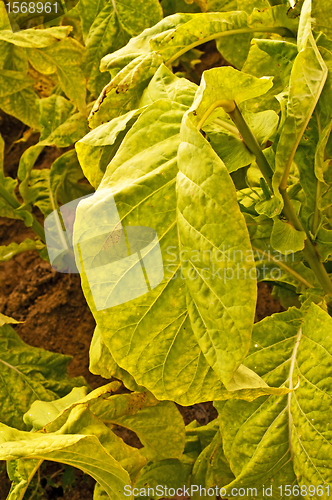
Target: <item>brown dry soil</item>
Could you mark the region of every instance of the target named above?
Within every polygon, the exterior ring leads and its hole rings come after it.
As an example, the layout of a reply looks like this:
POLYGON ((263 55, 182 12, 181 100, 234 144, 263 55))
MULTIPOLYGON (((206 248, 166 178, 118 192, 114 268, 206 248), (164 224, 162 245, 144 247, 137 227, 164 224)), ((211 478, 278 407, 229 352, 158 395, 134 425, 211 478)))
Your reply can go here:
MULTIPOLYGON (((24 322, 16 326, 16 331, 27 344, 60 353, 72 355, 73 359, 69 365, 69 372, 71 376, 83 375, 93 389, 105 384, 106 380, 89 372, 89 348, 94 329, 95 322, 83 296, 78 275, 63 274, 55 272, 48 263, 42 260, 36 252, 26 252, 5 263, 0 263, 0 312, 24 322)), ((67 500, 93 500, 94 480, 77 469, 65 468, 58 464, 45 461, 40 472, 39 485, 33 496, 34 500, 50 500, 60 498, 67 500), (71 487, 64 488, 66 481, 71 487)), ((38 141, 38 133, 30 136, 26 127, 16 120, 2 113, 0 117, 0 131, 6 142, 5 159, 5 173, 15 178, 20 157, 24 150, 38 141)), ((28 237, 34 239, 34 233, 24 226, 23 222, 0 218, 0 246, 14 241, 19 243, 28 237)), ((217 417, 217 412, 211 403, 203 403, 187 407, 179 407, 186 424, 196 419, 202 426, 217 417)), ((280 304, 271 297, 271 287, 267 284, 260 284, 256 320, 283 310, 280 304)), ((199 77, 204 69, 225 64, 220 55, 209 42, 203 61, 196 69, 199 77)), ((53 147, 47 147, 36 163, 37 168, 49 167, 54 160, 65 151, 53 147)), ((0 461, 0 500, 5 500, 11 484, 0 461)), ((141 446, 135 434, 119 427, 115 431, 131 446, 141 446)), ((35 215, 43 223, 43 219, 37 211, 35 215)))

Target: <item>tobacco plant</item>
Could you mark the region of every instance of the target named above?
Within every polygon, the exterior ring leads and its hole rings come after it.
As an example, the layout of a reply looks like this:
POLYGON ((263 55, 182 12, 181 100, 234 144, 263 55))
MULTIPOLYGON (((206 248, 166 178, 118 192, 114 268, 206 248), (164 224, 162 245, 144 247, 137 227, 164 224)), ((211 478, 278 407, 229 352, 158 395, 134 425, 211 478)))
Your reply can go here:
MULTIPOLYGON (((9 415, 1 426, 0 459, 8 461, 8 470, 13 483, 10 499, 22 498, 42 459, 54 460, 80 468, 96 479, 95 498, 163 498, 188 487, 193 498, 215 495, 258 499, 287 497, 328 498, 332 487, 331 454, 332 298, 332 214, 331 210, 332 48, 331 12, 327 1, 245 1, 201 0, 183 9, 178 1, 161 2, 167 16, 102 56, 100 68, 93 57, 88 58, 90 103, 89 134, 71 137, 82 172, 96 192, 78 204, 73 232, 73 247, 85 297, 97 323, 90 349, 90 371, 106 378, 117 377, 132 393, 116 395, 117 381, 91 392, 82 385, 58 399, 32 396, 13 421, 9 415), (154 285, 131 300, 111 302, 112 291, 127 292, 128 284, 119 259, 117 277, 107 270, 122 234, 138 227, 152 229, 159 239, 141 253, 140 261, 160 253, 164 270, 154 267, 154 285), (204 71, 199 86, 191 81, 189 74, 202 53, 196 49, 212 39, 229 65, 204 71), (257 281, 269 282, 286 310, 255 323, 257 281), (203 427, 194 422, 185 427, 175 403, 185 406, 213 400, 219 418, 203 427), (129 446, 113 433, 115 423, 137 432, 143 446, 140 450, 129 446), (118 217, 109 212, 114 203, 118 217)), ((21 196, 32 189, 31 162, 53 134, 44 121, 41 142, 27 152, 21 166, 21 196)), ((76 191, 57 199, 60 204, 80 197, 76 191)), ((83 15, 83 35, 87 46, 95 30, 88 32, 83 15)), ((47 103, 56 107, 64 97, 53 94, 47 103)), ((85 123, 69 109, 68 120, 85 123)), ((14 335, 12 327, 5 325, 6 335, 14 335)))

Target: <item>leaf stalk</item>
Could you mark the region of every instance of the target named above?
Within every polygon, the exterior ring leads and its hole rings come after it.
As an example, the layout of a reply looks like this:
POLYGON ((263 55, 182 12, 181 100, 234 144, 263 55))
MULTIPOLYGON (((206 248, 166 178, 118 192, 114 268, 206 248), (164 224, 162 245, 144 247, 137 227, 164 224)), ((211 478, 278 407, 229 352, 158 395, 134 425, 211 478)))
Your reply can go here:
POLYGON ((248 148, 255 156, 259 167, 268 185, 272 192, 272 182, 273 172, 255 137, 251 131, 248 125, 239 109, 236 103, 233 111, 229 112, 228 113, 231 118, 237 127, 242 137, 244 142, 248 148))
MULTIPOLYGON (((303 253, 312 270, 315 274, 324 292, 332 297, 332 283, 325 268, 320 260, 319 256, 310 238, 299 220, 291 202, 285 187, 280 186, 279 190, 284 202, 283 213, 296 230, 305 232, 307 236, 303 253)), ((256 157, 257 164, 261 171, 268 185, 272 189, 272 180, 273 172, 257 141, 237 106, 235 106, 234 110, 229 113, 230 116, 239 130, 244 141, 248 148, 256 157)))

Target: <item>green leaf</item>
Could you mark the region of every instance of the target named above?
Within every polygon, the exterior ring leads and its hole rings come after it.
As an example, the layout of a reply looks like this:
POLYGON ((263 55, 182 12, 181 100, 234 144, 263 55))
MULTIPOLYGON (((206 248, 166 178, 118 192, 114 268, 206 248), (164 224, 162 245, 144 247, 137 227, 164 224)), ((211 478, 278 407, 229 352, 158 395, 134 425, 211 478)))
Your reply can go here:
POLYGON ((121 385, 120 382, 112 382, 92 391, 88 395, 85 387, 74 387, 70 393, 59 399, 49 402, 37 400, 33 402, 30 408, 23 417, 25 423, 35 430, 39 430, 43 429, 44 432, 54 432, 59 430, 65 423, 68 420, 71 410, 78 405, 89 405, 90 409, 92 405, 96 406, 94 413, 99 414, 104 413, 105 406, 103 401, 105 398, 108 406, 112 407, 112 405, 108 400, 113 392, 117 391, 121 385), (101 400, 99 405, 94 405, 97 400, 101 400))
POLYGON ((120 367, 115 361, 108 348, 102 340, 99 328, 96 326, 90 347, 90 361, 89 370, 94 374, 99 375, 106 379, 114 377, 121 380, 125 387, 133 391, 145 390, 144 388, 137 385, 133 377, 125 370, 120 367))
POLYGON ((134 110, 115 118, 109 122, 99 126, 86 135, 75 144, 75 147, 79 161, 85 176, 94 188, 98 187, 105 172, 106 168, 116 153, 126 133, 136 120, 141 111, 134 110))
POLYGON ((117 72, 129 64, 135 59, 140 56, 144 56, 151 51, 150 42, 155 36, 160 35, 176 28, 194 18, 193 14, 179 13, 175 14, 163 19, 154 26, 146 29, 140 34, 130 40, 126 46, 102 58, 100 65, 100 70, 104 72, 105 71, 117 72))
MULTIPOLYGON (((5 177, 3 168, 4 166, 4 151, 5 143, 0 133, 0 182, 5 191, 3 194, 8 196, 17 206, 15 209, 7 198, 0 196, 0 216, 15 219, 22 219, 27 226, 31 226, 33 223, 33 217, 29 211, 20 207, 15 194, 15 189, 17 185, 17 180, 10 177, 5 177)), ((13 255, 11 252, 17 250, 17 244, 13 244, 9 249, 5 246, 0 247, 0 252, 5 259, 8 252, 13 255)))
POLYGON ((6 96, 1 99, 0 107, 6 113, 13 116, 33 129, 38 131, 40 129, 39 122, 39 112, 38 105, 39 97, 33 89, 29 88, 26 88, 6 96))
POLYGON ((16 93, 33 85, 34 81, 25 74, 17 71, 6 70, 2 69, 0 77, 0 97, 2 98, 11 94, 16 93))
MULTIPOLYGON (((209 445, 205 447, 197 459, 194 465, 191 477, 191 485, 198 485, 206 489, 218 487, 223 487, 234 479, 234 476, 224 455, 222 447, 222 439, 220 431, 218 431, 209 445)), ((195 492, 192 498, 197 499, 201 498, 204 494, 201 495, 197 492, 195 492)))
MULTIPOLYGON (((211 70, 204 75, 207 91, 206 103, 204 92, 198 93, 194 105, 184 118, 181 129, 181 142, 178 153, 179 173, 177 179, 177 199, 180 248, 188 257, 182 264, 182 270, 186 278, 188 310, 195 336, 202 351, 211 367, 226 386, 230 383, 234 373, 243 361, 249 347, 256 302, 256 291, 255 270, 252 276, 252 264, 244 258, 251 253, 250 241, 244 218, 239 209, 234 186, 225 166, 194 125, 194 121, 201 123, 200 116, 205 116, 211 107, 212 91, 209 85, 209 78, 215 70, 211 70), (230 247, 232 251, 227 260, 220 258, 230 247), (199 200, 200 209, 198 213, 192 200, 199 200), (229 227, 237 227, 237 231, 230 232, 229 227), (195 259, 191 248, 196 250, 195 259)), ((219 95, 224 96, 222 89, 219 95)))
POLYGON ((275 170, 273 178, 273 187, 275 195, 281 200, 281 195, 279 191, 279 184, 284 188, 286 183, 296 151, 314 110, 323 88, 327 77, 328 70, 318 50, 315 42, 311 34, 310 35, 306 47, 296 56, 290 77, 287 107, 287 114, 277 146, 275 160, 275 170))
MULTIPOLYGON (((255 158, 253 154, 248 149, 240 138, 231 132, 227 132, 223 126, 220 119, 217 119, 207 126, 203 126, 204 131, 207 135, 209 141, 212 147, 224 163, 229 173, 234 172, 243 167, 250 164, 255 158)), ((229 125, 227 121, 225 125, 229 125)))
POLYGON ((224 451, 236 479, 226 487, 228 491, 233 487, 258 487, 273 480, 273 490, 278 493, 278 486, 289 484, 324 486, 323 496, 327 498, 325 484, 331 486, 331 477, 327 466, 331 449, 331 434, 329 429, 331 414, 331 392, 328 380, 331 375, 331 366, 330 359, 332 354, 331 331, 332 321, 328 314, 312 303, 305 314, 295 308, 290 308, 287 312, 273 315, 254 325, 252 345, 246 360, 246 365, 252 368, 257 367, 257 371, 269 384, 278 385, 286 382, 295 389, 288 396, 261 398, 251 403, 236 401, 226 402, 220 410, 220 419, 224 451))
POLYGON ((153 36, 150 43, 152 50, 155 50, 162 55, 165 62, 169 64, 177 60, 182 54, 195 47, 213 39, 217 39, 217 45, 223 54, 227 49, 227 45, 232 46, 232 51, 227 51, 227 59, 235 57, 236 61, 231 61, 233 64, 239 60, 245 61, 250 45, 250 38, 257 32, 273 32, 281 34, 284 36, 293 36, 292 28, 296 33, 297 22, 292 21, 287 18, 287 9, 283 6, 276 6, 262 11, 261 13, 257 11, 249 18, 246 12, 240 11, 217 13, 212 12, 201 14, 194 14, 188 22, 164 33, 153 36), (234 44, 228 40, 228 35, 238 35, 234 40, 234 44))
POLYGON ((255 113, 245 112, 244 115, 245 119, 249 127, 253 133, 255 137, 261 146, 264 146, 267 141, 274 135, 278 126, 279 120, 277 113, 272 110, 268 110, 260 112, 255 113))
MULTIPOLYGON (((169 399, 188 404, 199 401, 212 399, 220 393, 221 386, 211 368, 207 365, 194 337, 187 314, 183 281, 180 276, 177 257, 177 238, 175 208, 175 179, 177 172, 176 156, 180 140, 180 124, 187 107, 167 100, 158 100, 144 111, 127 134, 117 154, 112 160, 96 193, 100 196, 97 210, 86 212, 88 200, 80 202, 74 229, 74 249, 87 228, 91 232, 98 219, 99 230, 103 212, 108 213, 107 202, 107 189, 112 189, 122 223, 154 227, 158 235, 163 235, 160 242, 162 254, 165 260, 165 279, 147 295, 137 298, 128 305, 123 304, 101 311, 96 310, 88 279, 85 274, 81 273, 83 289, 100 331, 102 341, 106 346, 117 364, 133 376, 137 384, 147 387, 158 399, 169 399), (160 207, 158 219, 152 218, 151 204, 160 207), (186 378, 176 377, 185 368, 186 378), (155 342, 156 338, 163 338, 162 342, 155 342), (103 188, 106 195, 103 200, 103 188)), ((109 233, 108 225, 104 230, 109 233)), ((92 252, 99 252, 97 247, 92 252)))
POLYGON ((40 73, 51 74, 56 72, 59 80, 59 84, 61 88, 67 96, 75 105, 84 116, 86 113, 86 84, 84 75, 81 69, 81 60, 84 55, 84 47, 72 38, 67 38, 49 47, 38 49, 28 49, 27 52, 29 60, 33 67, 40 73))
POLYGON ((277 216, 274 220, 274 223, 271 236, 271 244, 273 248, 283 254, 299 251, 304 249, 304 243, 307 237, 306 232, 296 230, 292 225, 286 222, 281 221, 277 216))
POLYGON ((225 112, 222 107, 225 103, 235 101, 238 105, 247 100, 261 95, 267 92, 272 86, 272 78, 264 77, 260 79, 239 71, 229 66, 227 67, 215 68, 204 72, 201 84, 196 94, 194 103, 196 115, 192 118, 194 125, 200 128, 205 124, 209 123, 219 116, 224 116, 225 112))
POLYGON ((11 26, 5 5, 6 4, 2 3, 0 5, 0 29, 3 30, 11 30, 11 26))
POLYGON ((181 12, 196 13, 202 12, 198 5, 194 2, 190 3, 190 4, 184 0, 162 0, 161 5, 163 10, 164 16, 165 17, 181 12))
MULTIPOLYGON (((101 420, 95 416, 84 401, 88 402, 93 400, 93 397, 98 397, 98 391, 104 397, 105 388, 98 388, 94 393, 73 404, 67 409, 54 421, 43 428, 43 433, 45 437, 49 436, 62 435, 74 437, 74 435, 87 435, 97 439, 107 453, 118 462, 118 467, 123 467, 129 474, 132 479, 135 480, 140 469, 146 464, 146 460, 137 448, 134 448, 128 445, 105 425, 101 420)), ((113 383, 114 388, 120 384, 113 383)), ((40 414, 40 404, 38 409, 40 414)), ((63 463, 68 463, 64 460, 63 463)))
POLYGON ((42 48, 57 44, 58 42, 67 37, 72 30, 72 26, 65 26, 63 27, 58 26, 45 29, 27 29, 14 33, 9 30, 0 30, 0 39, 20 47, 33 48, 42 48))
MULTIPOLYGON (((32 459, 36 458, 63 463, 76 467, 89 474, 105 489, 110 498, 119 499, 125 498, 123 494, 125 485, 130 484, 129 475, 119 463, 106 450, 96 435, 89 434, 85 435, 84 422, 80 422, 79 417, 83 420, 89 410, 83 409, 80 415, 72 415, 71 428, 63 429, 63 433, 70 429, 73 433, 59 434, 48 434, 30 433, 13 429, 1 423, 0 454, 0 460, 13 460, 19 458, 32 459), (75 417, 78 422, 75 426, 75 417)), ((99 425, 100 431, 105 430, 99 425)), ((98 433, 98 427, 94 431, 98 433)))
MULTIPOLYGON (((256 210, 258 214, 265 215, 268 217, 273 218, 280 212, 281 207, 281 203, 279 199, 274 196, 267 200, 263 200, 255 204, 255 210, 256 210)), ((284 225, 279 227, 281 228, 286 228, 284 225)), ((279 244, 275 241, 276 245, 278 245, 279 244)), ((282 234, 280 234, 281 239, 282 238, 282 234)), ((276 229, 274 225, 274 230, 276 229)))
POLYGON ((50 188, 55 199, 64 204, 93 192, 94 192, 93 188, 88 184, 81 184, 77 182, 85 178, 78 160, 77 155, 75 150, 66 153, 53 162, 50 171, 50 188))
POLYGON ((76 403, 85 398, 88 390, 87 387, 74 387, 67 395, 62 398, 49 402, 42 401, 38 400, 34 401, 29 409, 23 417, 25 424, 34 432, 41 429, 48 424, 54 421, 60 414, 69 409, 76 403))
MULTIPOLYGON (((18 178, 22 181, 20 185, 20 193, 25 201, 29 203, 29 183, 32 169, 38 157, 45 147, 53 145, 60 147, 66 147, 70 146, 85 135, 89 131, 85 116, 80 113, 75 113, 74 105, 62 96, 53 95, 40 101, 40 121, 41 131, 40 142, 26 150, 20 158, 18 173, 18 178)), ((34 174, 38 180, 41 175, 45 183, 45 177, 49 174, 39 171, 34 174)))
POLYGON ((23 499, 31 481, 38 470, 43 461, 44 460, 22 460, 11 460, 7 462, 7 470, 9 478, 12 482, 10 491, 7 497, 7 500, 19 500, 23 499))
POLYGON ((249 14, 251 14, 254 9, 258 9, 259 10, 263 9, 267 9, 271 7, 269 2, 267 1, 269 0, 237 0, 237 4, 236 8, 232 9, 230 9, 228 5, 227 6, 227 10, 244 10, 245 11, 249 14))
POLYGON ((163 493, 158 494, 157 485, 167 485, 168 489, 174 488, 175 490, 182 489, 187 482, 191 473, 194 460, 184 454, 180 459, 168 459, 156 461, 145 466, 142 470, 139 478, 135 485, 140 491, 139 498, 143 497, 145 499, 155 498, 156 499, 164 497, 163 493), (155 495, 151 495, 151 491, 156 491, 155 495))
POLYGON ((92 0, 81 0, 78 6, 78 9, 81 17, 84 37, 87 53, 85 59, 85 72, 89 77, 88 88, 96 97, 102 89, 109 81, 109 74, 102 75, 99 70, 99 61, 108 53, 112 53, 119 49, 123 46, 133 37, 140 34, 143 30, 152 26, 162 19, 162 10, 157 0, 124 0, 120 1, 116 0, 112 2, 92 0))
POLYGON ((143 91, 162 62, 161 56, 153 52, 138 57, 129 63, 124 69, 119 72, 103 90, 101 94, 95 103, 89 117, 89 124, 92 129, 117 117, 137 108, 143 91))
POLYGON ((247 73, 259 78, 266 75, 273 76, 273 87, 267 93, 260 97, 249 100, 245 104, 246 110, 256 112, 260 110, 271 109, 280 112, 280 106, 275 96, 283 91, 289 80, 289 76, 293 63, 293 61, 297 54, 297 49, 296 44, 278 40, 272 40, 252 39, 250 50, 246 61, 242 68, 242 72, 247 73))
POLYGON ((190 107, 192 103, 198 88, 197 85, 184 78, 178 78, 163 64, 161 64, 147 87, 143 93, 139 103, 140 107, 151 104, 159 99, 168 99, 190 107))
POLYGON ((222 16, 218 13, 214 13, 194 14, 187 17, 188 21, 178 25, 172 30, 169 29, 163 33, 153 36, 150 42, 151 49, 156 51, 162 55, 164 61, 168 64, 177 60, 183 54, 189 50, 210 40, 232 34, 236 34, 237 30, 247 29, 251 31, 248 27, 248 17, 246 12, 224 12, 222 16))
POLYGON ((28 238, 22 242, 18 244, 18 243, 13 242, 8 245, 0 246, 0 261, 2 262, 10 260, 14 256, 27 251, 35 250, 40 251, 46 248, 44 243, 39 240, 32 240, 28 238))
POLYGON ((314 20, 314 27, 317 32, 321 31, 326 34, 330 39, 332 35, 331 25, 332 17, 330 7, 328 0, 323 0, 318 2, 313 0, 312 11, 312 16, 314 20))
MULTIPOLYGON (((181 415, 173 402, 165 402, 159 403, 149 392, 111 395, 111 392, 116 391, 120 384, 115 381, 105 386, 97 389, 86 395, 84 389, 74 388, 70 394, 59 400, 48 403, 36 400, 24 418, 25 422, 33 426, 33 431, 43 427, 43 431, 48 433, 55 432, 62 433, 64 428, 70 429, 71 416, 80 407, 84 410, 87 404, 91 413, 96 416, 92 417, 98 425, 103 425, 102 421, 108 425, 115 424, 123 426, 136 432, 144 447, 140 452, 150 460, 168 458, 181 457, 184 448, 185 436, 185 429, 181 415), (100 418, 100 423, 98 424, 96 417, 100 418)), ((111 454, 116 458, 120 451, 124 454, 129 465, 136 457, 142 468, 144 460, 137 455, 137 451, 130 457, 128 445, 124 445, 123 450, 112 450, 111 454)), ((115 439, 119 448, 121 440, 115 439)))
POLYGON ((1 384, 0 388, 1 408, 1 421, 22 430, 26 428, 22 418, 24 414, 36 399, 51 401, 68 393, 76 385, 86 385, 83 377, 69 378, 67 371, 67 365, 72 357, 49 352, 42 349, 29 346, 22 341, 13 328, 8 325, 0 327, 0 346, 1 384))
POLYGON ((18 321, 13 318, 7 316, 1 313, 0 314, 0 325, 1 327, 5 325, 6 324, 14 324, 23 323, 19 321, 18 321))
POLYGON ((133 416, 126 415, 117 419, 112 421, 135 432, 144 446, 142 453, 150 461, 172 458, 180 458, 183 452, 185 443, 185 429, 183 419, 173 402, 160 402, 158 405, 142 409, 133 416))
POLYGON ((238 9, 237 2, 237 0, 207 0, 208 11, 212 12, 216 12, 218 11, 222 12, 229 11, 241 10, 243 9, 238 9))

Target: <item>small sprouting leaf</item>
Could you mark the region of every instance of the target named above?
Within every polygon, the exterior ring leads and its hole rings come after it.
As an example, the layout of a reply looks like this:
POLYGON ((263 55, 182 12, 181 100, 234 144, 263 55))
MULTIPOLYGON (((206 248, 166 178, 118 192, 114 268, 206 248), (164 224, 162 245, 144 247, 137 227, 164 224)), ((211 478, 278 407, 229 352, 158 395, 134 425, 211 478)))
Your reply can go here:
POLYGON ((292 225, 286 222, 281 221, 277 216, 274 220, 274 223, 271 235, 271 244, 273 248, 283 254, 295 252, 303 250, 305 242, 307 236, 305 232, 296 230, 292 225))

